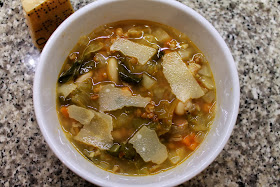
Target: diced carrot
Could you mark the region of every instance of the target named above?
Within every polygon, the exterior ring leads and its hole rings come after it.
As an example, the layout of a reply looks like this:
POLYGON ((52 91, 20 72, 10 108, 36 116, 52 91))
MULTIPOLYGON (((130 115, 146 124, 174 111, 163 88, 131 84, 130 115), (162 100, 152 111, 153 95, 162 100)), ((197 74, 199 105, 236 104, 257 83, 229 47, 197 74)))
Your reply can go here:
POLYGON ((191 145, 191 141, 190 136, 186 136, 182 141, 186 146, 190 146, 191 145))
POLYGON ((202 105, 202 109, 205 113, 209 113, 212 106, 212 103, 206 103, 202 105))
POLYGON ((181 141, 187 146, 187 148, 193 151, 194 150, 195 150, 198 145, 198 142, 196 142, 196 138, 195 133, 192 133, 188 135, 181 141))
POLYGON ((164 43, 164 47, 169 47, 169 45, 172 40, 171 38, 170 40, 169 40, 164 43))
POLYGON ((191 133, 190 135, 193 140, 195 139, 196 134, 192 132, 191 133))
POLYGON ((64 117, 70 118, 69 117, 69 115, 68 110, 66 106, 62 106, 60 109, 60 111, 64 117))
POLYGON ((174 50, 177 46, 177 41, 174 39, 169 40, 166 44, 165 42, 165 46, 169 47, 169 48, 174 50))

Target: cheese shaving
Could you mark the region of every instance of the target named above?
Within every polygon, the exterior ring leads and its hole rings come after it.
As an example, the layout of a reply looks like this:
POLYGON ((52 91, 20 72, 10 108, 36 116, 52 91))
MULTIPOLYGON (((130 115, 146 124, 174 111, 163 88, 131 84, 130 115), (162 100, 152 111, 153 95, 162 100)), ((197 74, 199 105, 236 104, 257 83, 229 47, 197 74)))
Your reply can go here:
POLYGON ((129 90, 120 88, 116 88, 113 84, 109 84, 102 87, 99 93, 99 100, 100 110, 103 111, 112 111, 123 108, 124 107, 145 107, 151 100, 151 98, 147 97, 143 97, 139 95, 137 95, 133 96, 131 92, 129 90))
POLYGON ((113 138, 111 134, 111 132, 113 129, 113 124, 112 117, 109 115, 91 110, 94 114, 94 117, 91 122, 83 127, 74 139, 88 145, 91 145, 103 150, 108 150, 113 144, 113 138))
POLYGON ((145 126, 143 126, 129 141, 129 143, 133 144, 134 149, 135 148, 137 153, 142 157, 145 162, 149 162, 150 161, 157 164, 160 164, 166 160, 168 156, 167 148, 160 142, 158 137, 155 131, 150 129, 145 126))
POLYGON ((180 56, 177 52, 171 52, 169 53, 164 55, 163 60, 163 72, 165 77, 169 83, 171 87, 172 91, 175 95, 180 101, 185 102, 189 99, 194 98, 198 98, 204 95, 204 92, 190 71, 187 66, 182 60, 180 56))
POLYGON ((138 62, 142 65, 146 64, 150 58, 151 59, 156 53, 158 51, 154 48, 139 44, 123 38, 119 38, 114 42, 110 48, 111 51, 119 51, 125 55, 128 56, 137 58, 138 62))

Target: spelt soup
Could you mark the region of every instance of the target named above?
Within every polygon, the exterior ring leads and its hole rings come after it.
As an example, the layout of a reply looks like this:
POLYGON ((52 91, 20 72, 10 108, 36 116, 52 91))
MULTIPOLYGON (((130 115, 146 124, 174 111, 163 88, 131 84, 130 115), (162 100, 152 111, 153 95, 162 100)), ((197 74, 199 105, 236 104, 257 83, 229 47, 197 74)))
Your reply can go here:
POLYGON ((101 26, 86 36, 82 36, 66 60, 61 70, 57 84, 57 111, 60 122, 66 135, 70 141, 81 154, 96 165, 110 172, 126 175, 142 175, 155 174, 178 165, 196 150, 207 134, 215 116, 216 90, 212 73, 209 65, 204 56, 186 35, 170 27, 153 22, 145 21, 122 21, 101 26))

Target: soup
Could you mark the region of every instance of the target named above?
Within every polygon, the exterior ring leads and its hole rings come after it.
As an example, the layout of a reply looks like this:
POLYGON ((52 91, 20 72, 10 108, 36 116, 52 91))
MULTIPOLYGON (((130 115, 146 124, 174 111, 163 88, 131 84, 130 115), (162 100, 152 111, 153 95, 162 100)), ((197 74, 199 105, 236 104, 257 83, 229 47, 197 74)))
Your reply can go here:
POLYGON ((103 169, 114 173, 126 175, 144 175, 155 174, 169 169, 181 163, 197 149, 207 134, 215 116, 216 90, 212 73, 209 64, 202 53, 190 40, 186 35, 168 26, 148 21, 122 21, 101 26, 86 36, 82 36, 67 58, 61 70, 57 84, 57 112, 62 127, 68 139, 82 155, 94 164, 103 169))

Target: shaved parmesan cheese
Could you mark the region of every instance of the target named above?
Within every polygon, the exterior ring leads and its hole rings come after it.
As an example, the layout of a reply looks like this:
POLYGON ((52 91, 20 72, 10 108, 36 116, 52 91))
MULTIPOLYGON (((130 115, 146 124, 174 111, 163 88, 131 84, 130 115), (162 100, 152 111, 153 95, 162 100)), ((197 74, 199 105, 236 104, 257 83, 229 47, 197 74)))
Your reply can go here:
POLYGON ((91 110, 94 114, 94 117, 91 122, 83 127, 74 139, 83 143, 97 147, 103 150, 108 150, 113 144, 113 138, 111 134, 112 129, 113 131, 112 117, 109 115, 91 110))
POLYGON ((122 38, 118 38, 112 45, 110 48, 111 51, 119 51, 125 55, 128 56, 137 58, 140 64, 142 65, 146 64, 149 59, 156 54, 157 50, 154 48, 139 44, 131 41, 127 39, 122 38))
POLYGON ((89 124, 94 116, 94 112, 95 111, 91 110, 81 107, 75 105, 71 105, 66 109, 68 109, 69 117, 76 120, 77 121, 84 125, 85 125, 89 124))
POLYGON ((73 91, 77 88, 77 85, 73 83, 69 84, 64 84, 58 87, 58 93, 62 94, 65 98, 73 91))
POLYGON ((188 99, 193 98, 198 98, 204 95, 204 92, 193 76, 191 72, 189 70, 187 66, 182 60, 180 56, 177 52, 170 52, 172 53, 165 54, 163 58, 163 72, 165 77, 168 81, 171 87, 172 91, 176 96, 177 98, 183 102, 186 102, 188 99))
POLYGON ((150 161, 157 164, 160 164, 166 160, 168 156, 167 148, 160 142, 158 137, 155 131, 150 129, 145 126, 143 126, 129 141, 129 143, 133 144, 134 149, 135 148, 137 153, 142 157, 145 162, 149 162, 150 161))
POLYGON ((123 107, 127 106, 127 107, 131 106, 136 107, 145 107, 151 100, 151 98, 147 97, 143 97, 139 95, 133 96, 132 97, 132 93, 129 90, 120 88, 116 88, 113 84, 109 84, 102 87, 99 93, 99 100, 100 110, 103 111, 112 111, 123 108, 123 107))

